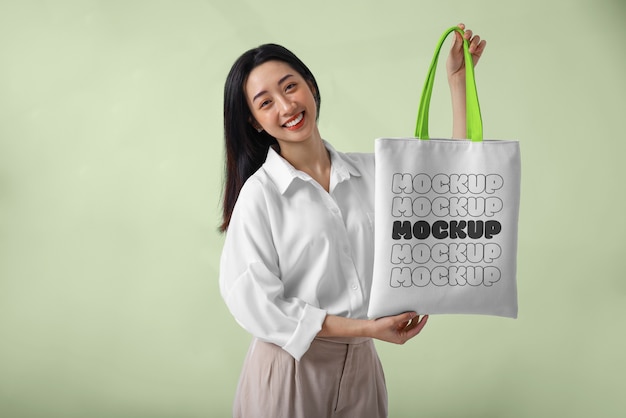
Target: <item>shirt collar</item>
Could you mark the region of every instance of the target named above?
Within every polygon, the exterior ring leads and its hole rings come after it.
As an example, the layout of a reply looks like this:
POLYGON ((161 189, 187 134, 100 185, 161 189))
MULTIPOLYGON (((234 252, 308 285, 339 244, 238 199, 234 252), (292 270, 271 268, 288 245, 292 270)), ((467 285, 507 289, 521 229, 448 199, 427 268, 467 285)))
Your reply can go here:
MULTIPOLYGON (((270 146, 264 166, 263 167, 273 181, 277 186, 280 193, 284 194, 292 183, 297 179, 305 181, 310 181, 311 177, 307 174, 294 168, 288 161, 283 158, 270 146)), ((331 182, 336 184, 348 179, 351 176, 361 177, 361 173, 351 160, 344 154, 337 152, 328 142, 324 141, 324 145, 329 152, 331 160, 331 182)))

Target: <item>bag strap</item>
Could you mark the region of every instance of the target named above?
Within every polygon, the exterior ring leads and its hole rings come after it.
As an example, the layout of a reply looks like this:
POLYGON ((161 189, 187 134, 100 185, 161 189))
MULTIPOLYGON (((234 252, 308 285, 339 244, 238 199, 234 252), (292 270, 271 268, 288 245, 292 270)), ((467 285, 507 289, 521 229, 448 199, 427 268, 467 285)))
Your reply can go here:
MULTIPOLYGON (((463 43, 466 77, 466 120, 467 138, 475 142, 479 142, 483 140, 483 131, 481 115, 476 86, 475 82, 473 61, 469 49, 469 42, 463 37, 463 43)), ((454 31, 459 32, 462 36, 465 32, 460 28, 456 26, 450 28, 444 32, 440 39, 436 49, 422 93, 419 106, 415 133, 415 137, 424 140, 429 139, 428 129, 429 109, 436 69, 439 55, 442 45, 449 34, 454 31)))

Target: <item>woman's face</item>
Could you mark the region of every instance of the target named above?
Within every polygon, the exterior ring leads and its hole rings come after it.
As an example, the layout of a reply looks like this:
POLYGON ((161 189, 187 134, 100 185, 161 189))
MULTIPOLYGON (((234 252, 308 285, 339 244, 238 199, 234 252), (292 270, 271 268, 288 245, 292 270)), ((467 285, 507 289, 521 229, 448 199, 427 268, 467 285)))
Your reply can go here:
POLYGON ((311 87, 302 76, 289 65, 281 61, 269 61, 253 69, 247 78, 244 89, 248 104, 254 120, 250 121, 255 128, 264 130, 280 142, 300 142, 310 139, 317 130, 316 120, 317 110, 315 99, 311 87))

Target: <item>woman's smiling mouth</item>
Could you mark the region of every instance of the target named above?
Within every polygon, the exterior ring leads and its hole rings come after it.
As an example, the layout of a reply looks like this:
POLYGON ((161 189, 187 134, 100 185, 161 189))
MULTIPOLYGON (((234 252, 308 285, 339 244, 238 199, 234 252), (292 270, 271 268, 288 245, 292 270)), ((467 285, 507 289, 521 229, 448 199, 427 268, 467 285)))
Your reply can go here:
POLYGON ((290 130, 294 130, 300 127, 304 119, 304 113, 303 111, 286 122, 283 126, 290 130))

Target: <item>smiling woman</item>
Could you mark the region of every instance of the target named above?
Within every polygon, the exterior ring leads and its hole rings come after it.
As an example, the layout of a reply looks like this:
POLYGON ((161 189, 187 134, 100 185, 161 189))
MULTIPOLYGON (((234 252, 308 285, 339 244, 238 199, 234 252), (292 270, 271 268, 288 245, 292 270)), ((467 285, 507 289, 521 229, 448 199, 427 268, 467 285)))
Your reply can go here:
MULTIPOLYGON (((315 93, 316 114, 318 118, 321 100, 315 77, 302 61, 288 50, 281 46, 273 44, 267 44, 257 48, 249 50, 234 63, 227 77, 224 94, 224 124, 226 155, 226 183, 224 191, 223 222, 220 229, 224 232, 228 227, 234 206, 244 182, 264 163, 270 145, 278 146, 277 139, 265 132, 253 117, 245 87, 252 71, 264 63, 275 62, 285 63, 304 79, 315 93)), ((255 92, 253 98, 260 92, 255 92)))
MULTIPOLYGON (((220 266, 220 288, 223 299, 238 323, 255 337, 246 358, 235 397, 234 416, 311 417, 387 417, 387 392, 382 368, 372 339, 402 344, 417 335, 425 325, 428 317, 411 312, 373 320, 366 318, 373 271, 374 156, 370 154, 340 153, 323 140, 317 125, 320 105, 319 88, 311 72, 295 55, 283 47, 269 44, 247 51, 235 62, 226 80, 224 105, 226 152, 226 177, 222 231, 227 231, 220 266)), ((455 109, 463 108, 465 100, 463 58, 460 35, 452 48, 448 68, 455 109)), ((475 61, 481 54, 485 44, 466 30, 475 61)), ((465 126, 463 111, 455 113, 455 126, 465 126)))

